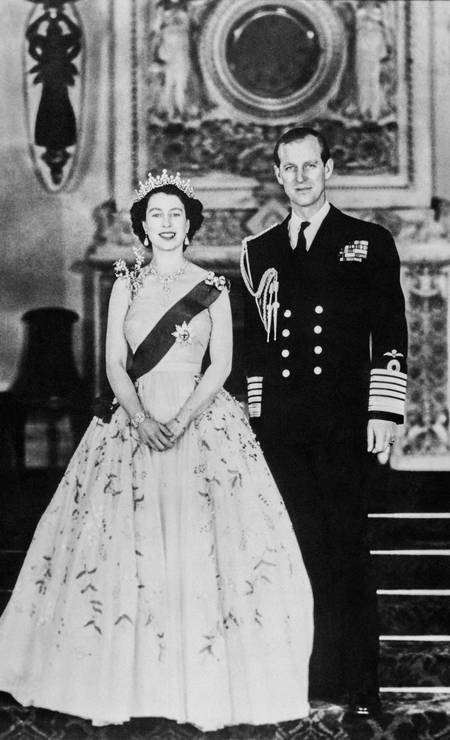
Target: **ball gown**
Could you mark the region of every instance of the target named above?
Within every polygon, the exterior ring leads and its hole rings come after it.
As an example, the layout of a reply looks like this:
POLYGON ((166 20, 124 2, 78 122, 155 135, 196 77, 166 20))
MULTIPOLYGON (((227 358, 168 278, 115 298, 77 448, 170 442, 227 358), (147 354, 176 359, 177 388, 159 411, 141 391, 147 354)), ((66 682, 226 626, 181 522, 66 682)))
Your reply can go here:
MULTIPOLYGON (((240 403, 222 388, 207 408, 188 427, 172 448, 159 453, 144 445, 120 405, 109 421, 94 417, 75 452, 56 491, 38 525, 7 608, 0 621, 0 689, 13 695, 22 705, 34 705, 91 719, 95 725, 124 723, 132 717, 162 717, 193 724, 206 731, 242 723, 258 725, 296 719, 308 714, 308 666, 312 643, 312 593, 298 544, 280 495, 240 403)), ((173 418, 197 385, 211 330, 210 306, 225 286, 215 278, 198 280, 184 296, 174 283, 169 306, 161 304, 161 296, 145 278, 129 306, 123 328, 132 353, 144 345, 151 369, 142 366, 135 385, 145 411, 163 422, 173 418)))

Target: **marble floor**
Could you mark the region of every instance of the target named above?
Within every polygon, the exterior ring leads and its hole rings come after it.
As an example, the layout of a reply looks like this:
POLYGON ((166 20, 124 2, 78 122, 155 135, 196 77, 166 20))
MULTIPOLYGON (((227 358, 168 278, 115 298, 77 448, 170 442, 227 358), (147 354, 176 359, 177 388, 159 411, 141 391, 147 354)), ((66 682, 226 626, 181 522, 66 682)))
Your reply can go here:
POLYGON ((294 722, 254 727, 244 725, 225 729, 217 732, 204 733, 190 725, 180 725, 164 719, 136 719, 123 725, 95 728, 86 720, 41 709, 20 707, 9 695, 0 693, 0 740, 209 740, 450 740, 450 693, 445 696, 433 695, 425 699, 412 695, 383 697, 381 714, 375 719, 350 719, 342 706, 314 703, 309 718, 294 722))

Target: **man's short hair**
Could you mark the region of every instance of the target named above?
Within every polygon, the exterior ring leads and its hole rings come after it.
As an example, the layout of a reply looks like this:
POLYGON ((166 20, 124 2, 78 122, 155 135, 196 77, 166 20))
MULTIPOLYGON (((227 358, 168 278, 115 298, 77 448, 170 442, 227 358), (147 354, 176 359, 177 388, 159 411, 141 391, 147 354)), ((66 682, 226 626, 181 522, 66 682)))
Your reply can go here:
POLYGON ((319 144, 321 151, 321 158, 324 164, 325 164, 330 157, 330 151, 328 143, 325 137, 321 133, 310 127, 305 126, 301 127, 297 127, 287 130, 280 136, 275 145, 273 156, 276 167, 280 166, 279 149, 282 144, 287 144, 296 141, 300 141, 309 136, 312 136, 316 138, 319 144))

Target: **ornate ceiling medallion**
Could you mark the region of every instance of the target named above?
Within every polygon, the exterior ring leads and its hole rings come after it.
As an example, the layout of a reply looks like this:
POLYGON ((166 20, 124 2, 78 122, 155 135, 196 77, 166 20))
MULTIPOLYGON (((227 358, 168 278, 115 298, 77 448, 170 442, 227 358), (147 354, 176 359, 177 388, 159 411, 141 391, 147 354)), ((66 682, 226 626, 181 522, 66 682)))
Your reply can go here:
POLYGON ((262 123, 287 123, 300 117, 312 116, 320 112, 337 91, 346 59, 345 33, 341 19, 326 0, 285 0, 278 2, 267 0, 244 0, 238 3, 231 3, 227 0, 219 0, 207 18, 200 43, 200 64, 209 95, 220 104, 239 112, 247 120, 262 123))

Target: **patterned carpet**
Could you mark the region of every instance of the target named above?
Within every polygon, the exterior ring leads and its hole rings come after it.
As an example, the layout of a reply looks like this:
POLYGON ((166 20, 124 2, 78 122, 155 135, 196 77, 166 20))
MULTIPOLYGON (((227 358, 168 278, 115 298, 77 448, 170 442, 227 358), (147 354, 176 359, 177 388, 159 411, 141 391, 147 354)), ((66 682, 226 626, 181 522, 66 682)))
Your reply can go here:
POLYGON ((180 725, 164 719, 136 719, 124 725, 95 728, 88 721, 41 709, 20 707, 6 694, 0 694, 0 740, 186 740, 450 740, 450 696, 429 698, 425 700, 409 695, 401 699, 383 699, 383 711, 377 719, 361 719, 351 720, 340 706, 315 704, 308 719, 276 725, 256 727, 239 726, 212 733, 204 733, 189 725, 180 725))

